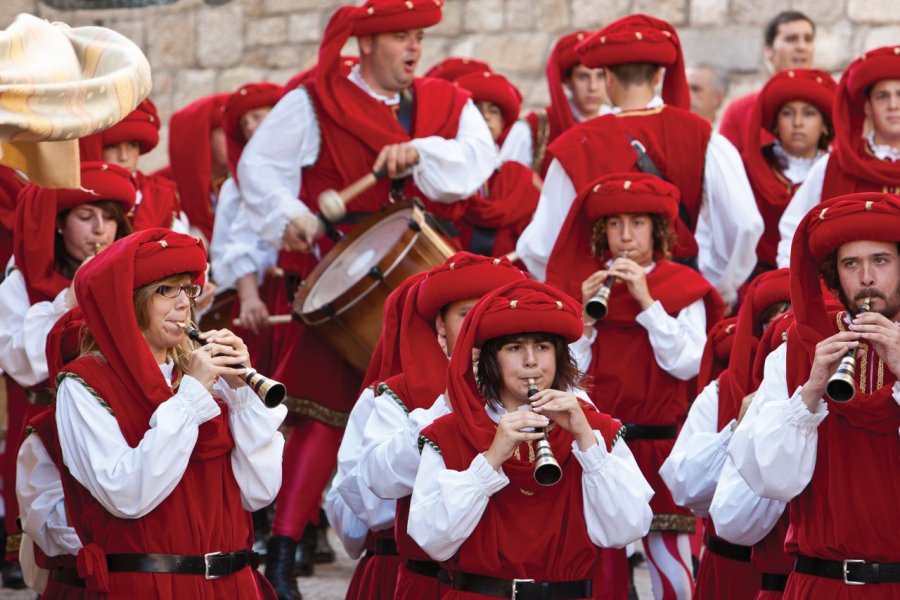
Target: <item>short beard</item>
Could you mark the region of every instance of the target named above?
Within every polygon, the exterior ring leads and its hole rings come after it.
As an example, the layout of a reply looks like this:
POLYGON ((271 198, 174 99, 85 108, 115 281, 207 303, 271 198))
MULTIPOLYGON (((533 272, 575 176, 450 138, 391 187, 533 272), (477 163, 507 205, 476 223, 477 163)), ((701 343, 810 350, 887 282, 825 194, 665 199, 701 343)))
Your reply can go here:
POLYGON ((890 320, 894 320, 900 312, 900 285, 899 283, 888 299, 881 291, 874 288, 864 288, 857 293, 852 302, 848 298, 842 288, 838 290, 838 295, 842 304, 850 314, 857 314, 864 299, 869 298, 877 298, 881 299, 885 302, 885 306, 880 310, 874 311, 884 316, 890 320))

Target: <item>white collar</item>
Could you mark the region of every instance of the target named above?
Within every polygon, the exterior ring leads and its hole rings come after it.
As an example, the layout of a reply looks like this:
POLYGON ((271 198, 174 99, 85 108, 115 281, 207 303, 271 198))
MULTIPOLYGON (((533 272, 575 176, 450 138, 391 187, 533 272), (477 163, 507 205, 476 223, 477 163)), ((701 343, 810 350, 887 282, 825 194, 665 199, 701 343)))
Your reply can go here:
POLYGON ((165 378, 168 385, 171 385, 172 378, 175 365, 173 361, 167 358, 166 362, 158 365, 162 373, 165 378))
MULTIPOLYGON (((665 104, 661 97, 657 95, 652 98, 650 102, 646 105, 645 109, 649 109, 661 107, 665 104)), ((623 112, 621 108, 616 106, 612 106, 609 110, 609 114, 619 114, 623 112)))
MULTIPOLYGON (((571 94, 566 88, 566 97, 572 114, 577 124, 584 122, 589 119, 584 118, 579 111, 572 100, 571 94)), ((596 116, 603 116, 612 113, 613 109, 608 103, 602 103, 596 116)))
POLYGON ((374 91, 362 77, 360 67, 358 64, 353 66, 349 75, 347 78, 374 99, 388 106, 399 104, 401 98, 400 93, 396 93, 392 96, 387 96, 374 91))
POLYGON ((889 145, 880 145, 875 142, 874 135, 874 130, 870 130, 866 135, 866 139, 870 149, 876 157, 880 160, 896 162, 900 160, 900 149, 896 149, 889 145))
POLYGON ((773 146, 773 152, 782 162, 785 166, 782 172, 785 177, 795 184, 801 183, 805 180, 809 170, 816 161, 825 153, 821 150, 817 150, 816 156, 812 158, 804 158, 795 156, 786 151, 777 139, 773 146))

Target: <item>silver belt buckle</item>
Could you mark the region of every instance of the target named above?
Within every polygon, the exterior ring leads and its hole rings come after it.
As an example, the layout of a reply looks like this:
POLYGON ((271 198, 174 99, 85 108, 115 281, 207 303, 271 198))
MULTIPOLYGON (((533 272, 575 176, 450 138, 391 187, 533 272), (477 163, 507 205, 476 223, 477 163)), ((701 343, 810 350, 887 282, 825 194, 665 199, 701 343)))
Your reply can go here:
POLYGON ((866 564, 866 561, 862 559, 847 559, 843 561, 842 571, 843 575, 843 582, 847 585, 866 585, 866 582, 862 581, 854 581, 848 579, 848 564, 866 564))
POLYGON ((511 599, 516 600, 517 596, 517 585, 520 583, 535 583, 535 579, 512 579, 512 590, 511 599))
POLYGON ((205 569, 204 576, 206 580, 218 579, 222 575, 211 575, 210 572, 211 559, 215 557, 224 556, 224 553, 220 552, 213 552, 204 554, 204 563, 205 569))

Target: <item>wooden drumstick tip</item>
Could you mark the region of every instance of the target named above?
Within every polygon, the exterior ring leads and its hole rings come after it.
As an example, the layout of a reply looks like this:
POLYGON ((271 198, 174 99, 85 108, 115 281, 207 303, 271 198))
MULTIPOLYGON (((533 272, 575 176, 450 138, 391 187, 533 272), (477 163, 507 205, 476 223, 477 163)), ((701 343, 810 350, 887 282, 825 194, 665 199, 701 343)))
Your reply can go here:
POLYGON ((344 200, 336 190, 328 189, 319 194, 318 201, 319 212, 329 221, 333 223, 341 220, 346 214, 346 206, 344 200))

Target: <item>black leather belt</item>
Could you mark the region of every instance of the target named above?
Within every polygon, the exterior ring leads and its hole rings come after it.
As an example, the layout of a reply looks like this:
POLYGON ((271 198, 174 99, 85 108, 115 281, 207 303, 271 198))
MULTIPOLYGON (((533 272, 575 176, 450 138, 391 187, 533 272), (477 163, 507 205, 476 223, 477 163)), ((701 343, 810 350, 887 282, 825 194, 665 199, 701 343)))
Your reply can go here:
MULTIPOLYGON (((201 556, 166 554, 107 554, 107 563, 109 572, 142 572, 202 575, 207 579, 215 579, 233 574, 248 567, 257 568, 259 564, 259 554, 248 550, 227 553, 211 553, 201 556)), ((84 588, 84 581, 78 576, 76 569, 66 568, 56 568, 52 574, 53 579, 62 583, 84 588)))
POLYGON ((374 540, 374 550, 367 550, 366 556, 381 555, 390 556, 394 556, 398 555, 396 543, 394 539, 383 538, 385 539, 378 539, 374 540))
POLYGON ((706 534, 703 542, 709 551, 720 556, 736 561, 745 562, 751 562, 752 547, 746 546, 736 545, 716 537, 706 534))
POLYGON ((788 576, 783 574, 766 573, 762 573, 761 582, 761 590, 768 591, 783 592, 785 589, 787 584, 788 576))
POLYGON ((900 583, 900 563, 886 563, 870 562, 863 559, 848 559, 840 561, 822 559, 798 555, 793 569, 798 573, 827 578, 841 580, 848 585, 859 585, 883 583, 900 583))
POLYGON ((519 579, 507 580, 486 576, 453 571, 451 575, 452 581, 452 589, 462 591, 503 598, 511 598, 515 600, 577 600, 592 597, 593 593, 591 580, 583 580, 563 582, 539 582, 532 579, 519 579))
POLYGON ((430 561, 426 561, 407 559, 404 564, 408 570, 412 572, 426 577, 437 578, 443 569, 438 563, 430 561))
POLYGON ((630 423, 624 424, 625 430, 624 439, 629 440, 641 439, 650 440, 661 440, 676 439, 678 435, 678 425, 645 425, 630 423))

